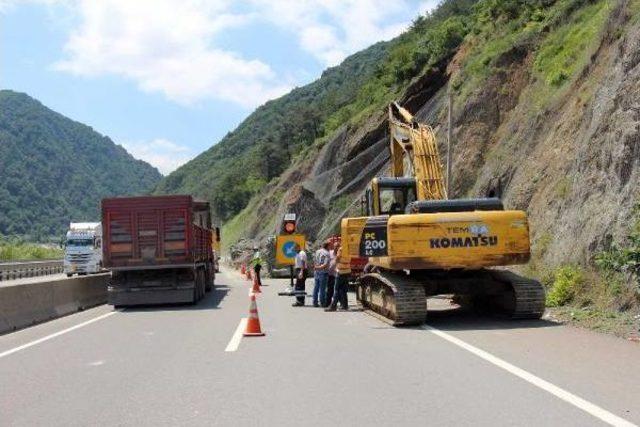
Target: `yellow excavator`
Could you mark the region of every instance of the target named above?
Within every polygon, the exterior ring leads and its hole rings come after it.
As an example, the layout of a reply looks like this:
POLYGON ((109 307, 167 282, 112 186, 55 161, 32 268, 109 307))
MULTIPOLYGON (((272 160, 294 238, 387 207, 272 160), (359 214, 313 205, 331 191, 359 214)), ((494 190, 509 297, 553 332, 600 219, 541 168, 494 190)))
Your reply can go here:
POLYGON ((411 114, 396 103, 389 105, 389 130, 392 176, 374 178, 364 197, 366 216, 343 219, 341 225, 342 251, 350 257, 368 257, 369 264, 356 285, 357 299, 364 307, 381 315, 394 325, 419 325, 427 319, 427 296, 443 294, 462 295, 483 311, 502 312, 515 319, 537 319, 543 315, 545 304, 544 287, 538 282, 497 267, 527 263, 530 257, 530 245, 527 215, 524 211, 506 210, 498 198, 448 200, 435 135, 429 126, 417 122, 411 114))

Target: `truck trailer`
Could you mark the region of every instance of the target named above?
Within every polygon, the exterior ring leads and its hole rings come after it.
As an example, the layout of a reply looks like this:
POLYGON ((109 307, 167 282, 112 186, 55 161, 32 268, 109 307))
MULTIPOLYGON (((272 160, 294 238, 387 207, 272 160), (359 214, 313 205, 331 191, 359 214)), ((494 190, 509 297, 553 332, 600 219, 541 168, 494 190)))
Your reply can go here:
POLYGON ((196 303, 214 286, 215 280, 214 254, 212 248, 213 235, 209 203, 197 200, 188 195, 155 196, 110 198, 102 200, 103 250, 103 265, 112 272, 108 288, 108 303, 115 306, 185 303, 196 303))

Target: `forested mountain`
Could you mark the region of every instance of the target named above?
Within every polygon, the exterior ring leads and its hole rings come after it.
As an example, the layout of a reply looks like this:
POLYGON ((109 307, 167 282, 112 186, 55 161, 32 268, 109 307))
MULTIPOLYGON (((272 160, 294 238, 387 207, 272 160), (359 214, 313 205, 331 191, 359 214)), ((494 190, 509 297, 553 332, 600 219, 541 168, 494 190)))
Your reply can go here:
POLYGON ((268 182, 277 177, 290 165, 292 160, 317 139, 330 134, 344 121, 345 117, 336 116, 335 112, 352 102, 366 80, 371 77, 387 53, 387 43, 379 43, 346 59, 341 65, 325 70, 320 79, 306 86, 292 90, 289 94, 267 103, 256 110, 233 131, 229 133, 218 143, 165 178, 157 189, 157 193, 194 193, 213 202, 215 212, 220 219, 227 220, 244 208, 252 196, 260 193, 268 182))
POLYGON ((109 196, 146 193, 156 185, 161 177, 160 173, 147 163, 135 159, 123 148, 108 138, 99 134, 89 127, 65 117, 47 108, 28 95, 3 89, 0 93, 0 235, 24 235, 37 239, 63 234, 70 221, 96 221, 100 220, 99 205, 101 198, 109 196))

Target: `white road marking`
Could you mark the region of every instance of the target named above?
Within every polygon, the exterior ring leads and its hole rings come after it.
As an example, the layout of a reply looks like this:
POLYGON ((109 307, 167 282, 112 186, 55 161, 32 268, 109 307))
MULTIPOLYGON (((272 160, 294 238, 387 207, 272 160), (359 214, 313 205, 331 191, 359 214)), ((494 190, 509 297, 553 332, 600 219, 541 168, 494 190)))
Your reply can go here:
POLYGON ((5 357, 17 352, 28 348, 62 335, 77 329, 81 328, 90 324, 98 321, 115 314, 119 311, 112 311, 102 315, 79 324, 44 337, 30 342, 26 344, 13 348, 4 352, 0 353, 0 358, 5 357))
POLYGON ((235 352, 238 348, 242 338, 244 330, 245 330, 247 322, 247 318, 242 318, 239 323, 237 328, 234 334, 225 349, 225 352, 235 352))
POLYGON ((422 328, 481 358, 506 371, 555 396, 580 409, 612 426, 636 427, 638 426, 600 407, 549 382, 503 360, 485 351, 463 341, 447 333, 427 325, 423 325, 422 328))

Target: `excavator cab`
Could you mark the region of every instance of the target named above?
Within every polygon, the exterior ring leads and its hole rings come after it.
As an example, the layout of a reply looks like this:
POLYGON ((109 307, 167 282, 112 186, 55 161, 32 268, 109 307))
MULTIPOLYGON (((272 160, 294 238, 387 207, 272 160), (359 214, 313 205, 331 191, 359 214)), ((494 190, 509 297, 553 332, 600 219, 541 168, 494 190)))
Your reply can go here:
POLYGON ((376 177, 372 180, 371 186, 366 192, 364 205, 366 210, 362 213, 366 216, 393 215, 405 213, 407 206, 416 201, 416 182, 415 178, 376 177))

